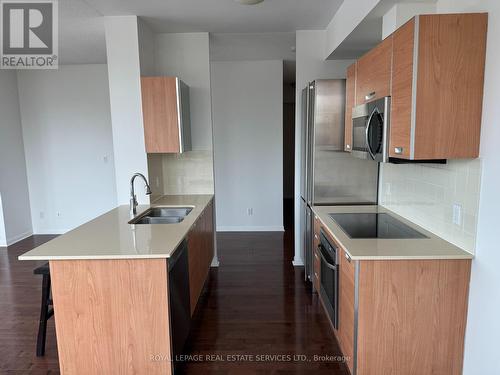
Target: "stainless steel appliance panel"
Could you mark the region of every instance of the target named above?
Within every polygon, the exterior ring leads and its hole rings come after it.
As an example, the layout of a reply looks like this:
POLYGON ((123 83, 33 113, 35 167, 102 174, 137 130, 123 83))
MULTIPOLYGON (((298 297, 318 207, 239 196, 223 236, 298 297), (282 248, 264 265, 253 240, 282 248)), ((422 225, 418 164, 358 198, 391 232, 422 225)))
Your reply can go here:
POLYGON ((320 292, 323 302, 333 326, 338 330, 339 310, 339 268, 338 249, 331 243, 329 241, 323 232, 320 235, 320 240, 319 251, 321 259, 321 281, 320 292))
POLYGON ((305 280, 310 282, 312 281, 313 267, 312 249, 313 245, 313 216, 311 208, 305 203, 305 229, 304 244, 305 276, 305 280))
POLYGON ((353 128, 352 155, 358 158, 372 160, 379 162, 389 162, 389 138, 390 116, 390 111, 391 97, 386 97, 353 108, 352 113, 353 128))
POLYGON ((172 354, 174 359, 174 372, 181 363, 177 360, 183 353, 183 348, 190 331, 191 323, 190 295, 189 284, 188 253, 187 241, 183 241, 176 250, 173 255, 168 261, 169 294, 169 298, 171 309, 170 327, 172 335, 172 354))
POLYGON ((308 87, 307 94, 307 130, 306 163, 307 178, 306 183, 306 201, 309 205, 313 205, 313 198, 314 164, 314 141, 315 119, 315 114, 314 110, 315 102, 315 83, 311 82, 308 87))
POLYGON ((308 108, 308 86, 302 90, 301 101, 301 189, 300 191, 302 199, 307 200, 307 188, 306 184, 307 180, 307 146, 308 142, 307 135, 308 108))

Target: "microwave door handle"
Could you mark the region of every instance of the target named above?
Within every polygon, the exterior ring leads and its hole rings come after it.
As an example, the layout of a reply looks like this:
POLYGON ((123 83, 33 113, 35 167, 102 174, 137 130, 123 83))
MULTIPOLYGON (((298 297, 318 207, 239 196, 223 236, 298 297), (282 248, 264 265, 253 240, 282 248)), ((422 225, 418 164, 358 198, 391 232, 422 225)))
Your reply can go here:
POLYGON ((335 265, 333 265, 327 261, 322 252, 322 246, 320 245, 318 246, 319 250, 319 253, 322 260, 325 265, 330 269, 335 271, 337 270, 337 266, 335 265))
POLYGON ((375 160, 375 156, 373 153, 369 140, 369 132, 372 125, 372 121, 371 121, 376 112, 378 112, 377 108, 375 108, 370 115, 367 122, 365 134, 365 138, 367 149, 372 159, 375 160))

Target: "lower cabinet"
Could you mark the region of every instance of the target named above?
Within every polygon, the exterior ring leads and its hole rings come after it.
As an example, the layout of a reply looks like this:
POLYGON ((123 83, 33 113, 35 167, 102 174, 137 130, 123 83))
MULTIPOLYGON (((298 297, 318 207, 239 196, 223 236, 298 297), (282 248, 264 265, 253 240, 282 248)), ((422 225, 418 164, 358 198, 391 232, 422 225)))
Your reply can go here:
POLYGON ((354 343, 354 320, 355 314, 354 310, 355 292, 355 272, 354 263, 346 252, 340 247, 339 266, 339 324, 337 333, 337 337, 343 353, 346 358, 346 362, 352 374, 353 373, 354 343))
POLYGON ((313 289, 318 293, 320 292, 321 282, 320 284, 321 276, 321 264, 318 246, 313 249, 313 289))
POLYGON ((199 298, 208 275, 214 254, 214 239, 213 216, 213 200, 205 209, 196 222, 188 235, 188 254, 189 276, 190 299, 191 315, 193 315, 199 298))
MULTIPOLYGON (((463 355, 471 261, 439 259, 427 260, 412 259, 406 260, 352 260, 344 249, 324 230, 329 240, 338 247, 339 263, 339 312, 338 329, 331 329, 337 339, 351 374, 362 375, 385 374, 399 374, 412 375, 429 374, 458 375, 462 373, 463 355)), ((322 224, 319 219, 314 233, 321 233, 322 224)), ((315 289, 320 289, 315 283, 315 289)))
POLYGON ((313 247, 312 251, 313 255, 312 260, 313 258, 313 281, 312 279, 313 285, 313 291, 318 293, 320 292, 321 268, 321 263, 319 251, 321 225, 318 217, 314 215, 314 224, 313 247))

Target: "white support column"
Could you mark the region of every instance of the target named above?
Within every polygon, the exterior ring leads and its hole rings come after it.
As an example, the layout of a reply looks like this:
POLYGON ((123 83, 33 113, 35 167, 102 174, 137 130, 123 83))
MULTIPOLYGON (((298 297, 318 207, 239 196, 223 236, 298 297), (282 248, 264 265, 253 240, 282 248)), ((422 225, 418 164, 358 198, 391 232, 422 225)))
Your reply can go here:
MULTIPOLYGON (((143 127, 140 76, 141 76, 139 50, 138 21, 137 16, 111 16, 105 18, 105 29, 111 113, 117 197, 118 204, 127 204, 129 200, 129 182, 131 177, 136 171, 148 176, 147 158, 143 127)), ((149 197, 145 195, 144 189, 136 188, 139 203, 149 203, 149 197)))

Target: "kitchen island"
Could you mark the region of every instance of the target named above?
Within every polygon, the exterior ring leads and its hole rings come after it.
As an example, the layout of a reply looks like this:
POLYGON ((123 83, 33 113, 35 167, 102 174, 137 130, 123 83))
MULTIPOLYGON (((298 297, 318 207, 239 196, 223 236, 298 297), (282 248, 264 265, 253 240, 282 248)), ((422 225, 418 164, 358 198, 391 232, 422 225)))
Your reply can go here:
POLYGON ((47 243, 20 256, 19 260, 49 260, 60 369, 62 374, 110 374, 115 373, 172 374, 175 356, 181 354, 182 346, 189 331, 189 323, 204 284, 214 255, 214 244, 213 195, 180 195, 162 197, 150 205, 138 206, 138 216, 151 207, 163 206, 176 207, 187 207, 192 210, 181 222, 173 224, 128 224, 132 218, 128 206, 120 206, 89 222, 47 243))

